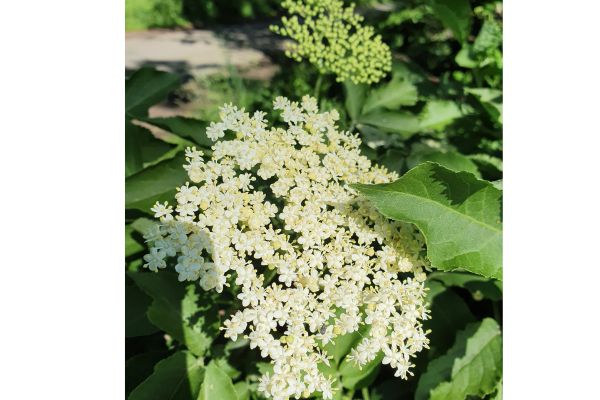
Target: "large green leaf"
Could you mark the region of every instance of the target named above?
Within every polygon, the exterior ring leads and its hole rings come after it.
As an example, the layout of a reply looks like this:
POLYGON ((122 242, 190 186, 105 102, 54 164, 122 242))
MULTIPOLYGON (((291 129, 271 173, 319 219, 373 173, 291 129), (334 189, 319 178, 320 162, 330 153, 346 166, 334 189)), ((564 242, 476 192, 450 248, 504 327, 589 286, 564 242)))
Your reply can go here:
POLYGON ((363 84, 355 84, 350 81, 344 82, 345 100, 345 106, 350 117, 352 121, 357 121, 362 112, 362 108, 365 100, 365 95, 367 90, 367 86, 363 84))
POLYGON ((159 118, 142 118, 143 121, 151 124, 175 134, 183 137, 192 139, 196 143, 201 146, 209 148, 215 143, 206 136, 206 129, 209 124, 205 121, 197 119, 180 116, 175 117, 159 118))
POLYGON ((366 114, 378 108, 395 109, 402 105, 414 105, 417 101, 418 96, 416 86, 407 80, 394 80, 378 88, 371 91, 365 102, 362 112, 366 114))
POLYGON ((482 396, 493 392, 502 372, 502 341, 500 329, 496 321, 490 318, 486 318, 480 322, 471 324, 457 334, 454 346, 444 355, 430 362, 426 371, 420 378, 415 396, 415 400, 462 400, 470 396, 482 396))
POLYGON ((195 283, 187 284, 178 282, 176 274, 164 271, 158 273, 142 272, 129 272, 128 274, 143 291, 153 299, 152 303, 147 312, 148 319, 156 326, 165 331, 175 339, 183 344, 197 356, 203 356, 218 333, 218 312, 215 305, 209 298, 210 294, 204 291, 195 283))
POLYGON ((237 400, 238 397, 230 377, 214 363, 211 363, 207 366, 206 371, 199 395, 198 400, 237 400))
POLYGON ((378 128, 384 131, 398 134, 405 138, 409 138, 421 129, 420 128, 418 117, 408 112, 400 112, 382 111, 375 111, 365 115, 361 116, 359 122, 362 124, 370 125, 378 128))
POLYGON ((460 268, 483 276, 502 279, 502 250, 501 191, 488 182, 478 179, 470 173, 453 171, 434 163, 426 162, 412 169, 395 182, 387 184, 371 185, 357 184, 353 186, 371 200, 376 208, 388 218, 414 223, 421 231, 426 239, 428 256, 433 266, 443 270, 452 270, 460 268))
POLYGON ((142 169, 145 163, 152 162, 173 148, 174 146, 156 138, 152 134, 149 130, 138 125, 133 124, 130 120, 125 120, 125 164, 126 176, 129 176, 142 169))
POLYGON ((194 357, 191 353, 184 351, 180 351, 161 361, 156 365, 153 373, 137 387, 133 390, 128 398, 130 400, 196 400, 204 374, 203 359, 194 357))
POLYGON ((132 116, 147 116, 149 107, 164 99, 169 93, 180 85, 181 81, 179 76, 171 73, 156 70, 148 67, 144 67, 135 72, 125 83, 125 105, 126 113, 132 116))
POLYGON ((458 41, 463 42, 466 40, 470 32, 471 22, 471 8, 468 0, 430 0, 431 6, 435 14, 446 27, 451 30, 458 41))
POLYGON ((134 208, 145 212, 149 211, 156 201, 172 200, 177 188, 182 185, 188 180, 188 176, 186 172, 183 168, 185 161, 184 153, 178 153, 175 157, 161 162, 145 169, 131 176, 126 179, 126 195, 125 202, 126 208, 134 208))

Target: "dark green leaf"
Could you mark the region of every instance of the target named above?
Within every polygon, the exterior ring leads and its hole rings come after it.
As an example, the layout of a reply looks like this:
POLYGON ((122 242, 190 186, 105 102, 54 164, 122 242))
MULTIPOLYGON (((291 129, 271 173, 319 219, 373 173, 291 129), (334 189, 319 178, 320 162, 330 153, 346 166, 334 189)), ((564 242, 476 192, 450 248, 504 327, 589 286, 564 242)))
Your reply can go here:
POLYGON ((125 103, 126 113, 133 116, 147 116, 148 108, 162 100, 173 90, 179 86, 181 81, 178 75, 156 70, 152 68, 144 67, 135 72, 125 83, 125 103))
POLYGON ((334 340, 323 347, 329 356, 333 357, 334 367, 339 365, 342 360, 350 351, 362 338, 369 330, 371 326, 365 325, 361 325, 358 331, 338 336, 334 340))
POLYGON ((435 14, 446 27, 451 30, 458 41, 463 42, 466 40, 470 32, 471 22, 471 8, 468 0, 430 0, 432 8, 435 14))
POLYGON ((132 282, 128 279, 129 283, 125 287, 125 298, 126 302, 125 315, 125 333, 126 337, 144 336, 154 333, 158 331, 157 327, 150 323, 147 317, 146 313, 152 302, 152 299, 145 294, 132 282))
POLYGON ((412 397, 407 385, 406 382, 396 378, 397 379, 393 379, 387 380, 375 386, 371 391, 370 400, 400 400, 409 399, 412 397))
POLYGON ((207 122, 197 119, 180 116, 175 117, 161 118, 144 118, 143 121, 151 124, 185 138, 189 138, 201 146, 209 148, 215 143, 206 136, 206 129, 209 124, 207 122))
POLYGON ((137 387, 133 390, 128 399, 131 400, 196 400, 204 374, 203 359, 194 357, 191 353, 185 351, 180 351, 165 359, 159 362, 154 369, 153 373, 137 387))
POLYGON ((491 183, 478 179, 470 173, 453 171, 434 163, 426 162, 412 169, 395 182, 389 184, 369 185, 356 184, 352 186, 369 198, 380 212, 388 218, 414 223, 421 231, 426 239, 428 256, 434 267, 444 270, 463 269, 483 276, 502 279, 502 250, 501 191, 495 188, 491 183))
POLYGON ((446 288, 442 284, 437 281, 428 280, 426 285, 429 289, 427 301, 430 305, 431 318, 424 322, 424 328, 431 331, 428 337, 430 341, 430 349, 428 353, 429 358, 442 354, 452 346, 455 335, 459 330, 464 329, 467 324, 476 321, 474 316, 463 299, 453 291, 446 288))
POLYGON ((360 123, 374 126, 384 131, 401 135, 404 138, 408 138, 418 132, 420 128, 418 117, 413 114, 406 112, 375 111, 360 117, 360 123))
POLYGON ((378 88, 371 91, 366 100, 362 112, 366 114, 372 111, 380 108, 384 108, 392 110, 397 108, 402 105, 414 105, 417 101, 418 96, 416 86, 410 82, 405 80, 394 80, 378 88))
POLYGON ((381 352, 372 360, 360 368, 352 361, 349 361, 346 357, 342 362, 339 369, 343 387, 354 390, 364 388, 370 385, 376 378, 380 368, 383 357, 383 353, 381 352))
POLYGON ((409 169, 414 167, 423 162, 429 161, 437 163, 447 168, 458 172, 463 171, 470 172, 479 178, 481 177, 476 164, 467 157, 455 151, 435 151, 429 150, 427 151, 420 151, 412 152, 411 154, 407 159, 407 166, 409 169))
POLYGON ((482 300, 484 297, 493 301, 498 301, 502 299, 502 282, 496 280, 483 278, 483 277, 467 273, 457 272, 434 272, 428 276, 428 281, 438 281, 449 287, 453 286, 465 288, 472 294, 475 300, 482 300))
POLYGON ((503 172, 503 164, 502 160, 496 157, 490 156, 487 154, 473 154, 468 156, 472 160, 479 164, 492 167, 499 172, 503 172))
POLYGON ((476 98, 477 98, 484 108, 488 113, 493 120, 501 124, 502 122, 502 112, 503 108, 502 99, 502 92, 499 90, 487 88, 465 88, 465 92, 472 94, 476 98))
POLYGON ((126 179, 126 198, 125 200, 126 208, 134 208, 146 212, 150 212, 150 209, 156 201, 172 200, 176 190, 175 188, 184 184, 188 180, 188 176, 183 167, 185 160, 183 153, 179 153, 174 158, 166 160, 145 169, 131 176, 126 179))
POLYGON ((125 126, 125 162, 126 176, 129 176, 144 168, 144 164, 155 160, 173 148, 174 146, 154 137, 150 131, 145 128, 134 124, 130 121, 126 119, 125 126))
POLYGON ((237 400, 238 398, 230 377, 214 363, 210 363, 207 367, 198 400, 237 400))
POLYGON ((131 391, 152 374, 156 363, 163 359, 168 353, 165 351, 152 351, 135 355, 127 360, 125 366, 125 377, 126 395, 128 396, 131 392, 131 391))
POLYGON ((134 233, 134 229, 132 225, 125 225, 125 257, 129 257, 138 253, 145 249, 144 245, 138 242, 132 235, 134 233))
POLYGON ((471 324, 462 331, 458 333, 453 347, 444 355, 430 362, 426 371, 420 378, 415 396, 415 400, 462 400, 470 396, 481 396, 492 393, 501 374, 502 364, 502 341, 500 329, 496 321, 490 318, 486 318, 480 322, 471 324))
POLYGON ((153 324, 166 332, 176 340, 187 346, 188 349, 198 356, 203 356, 210 346, 214 337, 218 334, 217 312, 207 292, 201 290, 196 283, 186 284, 177 281, 177 275, 166 271, 162 271, 158 273, 140 272, 136 273, 132 272, 127 273, 145 293, 152 297, 153 301, 147 313, 149 319, 153 324))

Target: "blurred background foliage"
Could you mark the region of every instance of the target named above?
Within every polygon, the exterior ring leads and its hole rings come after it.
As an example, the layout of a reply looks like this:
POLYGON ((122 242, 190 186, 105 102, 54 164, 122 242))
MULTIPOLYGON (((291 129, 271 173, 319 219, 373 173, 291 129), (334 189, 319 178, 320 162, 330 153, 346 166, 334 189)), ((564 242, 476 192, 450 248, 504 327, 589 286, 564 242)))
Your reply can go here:
MULTIPOLYGON (((335 76, 320 76, 310 64, 291 61, 277 48, 264 50, 278 70, 270 80, 250 79, 232 67, 224 72, 200 78, 145 68, 127 73, 125 122, 126 132, 126 354, 127 396, 134 400, 169 398, 196 399, 202 387, 206 365, 217 365, 234 387, 238 399, 261 399, 256 390, 256 378, 270 366, 242 341, 231 343, 218 334, 219 322, 235 309, 235 293, 226 291, 220 297, 199 291, 197 286, 180 284, 169 273, 151 274, 141 271, 142 257, 147 250, 142 235, 151 223, 150 206, 157 201, 172 200, 176 186, 184 184, 187 178, 182 168, 184 147, 192 145, 208 150, 210 143, 203 133, 207 124, 218 117, 218 107, 227 101, 250 110, 272 111, 272 99, 280 95, 296 99, 305 94, 317 95, 322 110, 336 108, 341 114, 340 126, 361 134, 365 156, 401 174, 425 161, 433 161, 453 170, 469 172, 502 188, 502 2, 487 0, 401 0, 376 2, 360 1, 358 9, 393 51, 393 72, 385 79, 372 87, 335 82, 335 76), (159 103, 173 106, 192 105, 185 116, 152 117, 148 109, 159 103), (186 382, 174 393, 164 391, 182 380, 186 382)), ((340 398, 391 400, 398 399, 428 399, 501 398, 501 361, 502 283, 470 274, 435 272, 428 280, 432 319, 428 323, 432 347, 417 358, 414 377, 405 382, 395 378, 391 369, 384 365, 340 398), (478 375, 477 354, 467 363, 467 355, 478 350, 476 341, 467 338, 489 337, 490 347, 481 348, 495 365, 491 375, 478 375), (442 381, 454 380, 471 384, 449 394, 436 387, 442 381), (465 354, 467 376, 453 376, 452 362, 461 359, 456 354, 465 354), (480 376, 487 384, 478 386, 470 381, 480 376)), ((277 0, 208 1, 173 0, 126 0, 127 31, 154 28, 199 28, 245 22, 275 23, 282 11, 277 0)))

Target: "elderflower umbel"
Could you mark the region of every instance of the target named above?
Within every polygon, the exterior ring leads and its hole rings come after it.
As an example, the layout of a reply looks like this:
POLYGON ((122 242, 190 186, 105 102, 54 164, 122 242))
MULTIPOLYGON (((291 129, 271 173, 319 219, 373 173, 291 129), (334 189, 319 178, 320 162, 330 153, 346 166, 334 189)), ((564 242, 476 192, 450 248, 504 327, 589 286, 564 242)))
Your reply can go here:
POLYGON ((355 83, 376 83, 391 70, 391 53, 389 48, 381 39, 381 35, 375 35, 373 27, 360 25, 365 19, 354 12, 354 3, 345 8, 342 0, 285 0, 281 5, 289 11, 291 18, 282 17, 282 27, 276 26, 270 27, 274 32, 293 40, 286 52, 287 56, 298 61, 306 59, 311 63, 322 73, 335 73, 339 82, 351 80, 355 83))
POLYGON ((360 138, 337 129, 337 111, 319 113, 315 99, 305 96, 299 104, 278 96, 273 107, 280 111, 286 127, 269 127, 262 111, 251 115, 228 104, 221 109, 221 120, 206 130, 213 139, 223 138, 228 130, 233 131, 235 139, 215 142, 210 159, 194 148, 188 149, 186 169, 192 182, 177 189, 176 205, 158 204, 152 209, 160 220, 159 228, 146 236, 152 245, 144 266, 154 271, 174 262, 180 281, 197 281, 203 289, 221 291, 228 285, 241 302, 241 309, 224 322, 225 338, 243 337, 273 363, 273 373, 261 376, 259 388, 266 396, 277 400, 305 397, 319 391, 325 399, 331 399, 333 378, 322 373, 317 366, 330 363, 325 346, 339 336, 361 330, 363 338, 347 357, 361 367, 382 353, 384 362, 396 370, 396 375, 406 379, 411 367, 410 358, 429 344, 421 323, 429 317, 424 302, 424 269, 428 267, 422 255, 423 239, 413 226, 386 219, 348 185, 354 183, 386 183, 398 178, 396 174, 374 165, 359 152, 360 138))

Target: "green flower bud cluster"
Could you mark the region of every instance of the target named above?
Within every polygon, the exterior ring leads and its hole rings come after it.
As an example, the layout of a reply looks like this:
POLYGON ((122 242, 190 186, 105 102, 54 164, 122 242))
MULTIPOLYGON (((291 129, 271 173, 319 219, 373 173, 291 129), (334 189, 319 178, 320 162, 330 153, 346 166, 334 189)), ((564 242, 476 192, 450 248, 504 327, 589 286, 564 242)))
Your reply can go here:
POLYGON ((338 82, 349 80, 357 84, 362 83, 372 84, 377 82, 391 70, 391 53, 389 48, 381 39, 381 35, 375 35, 373 27, 360 25, 365 19, 354 12, 354 4, 345 8, 342 0, 286 0, 281 4, 290 14, 291 18, 283 17, 282 22, 283 26, 272 26, 271 28, 275 33, 291 38, 294 42, 289 45, 286 51, 287 56, 297 61, 306 59, 316 67, 320 73, 335 73, 338 82))

